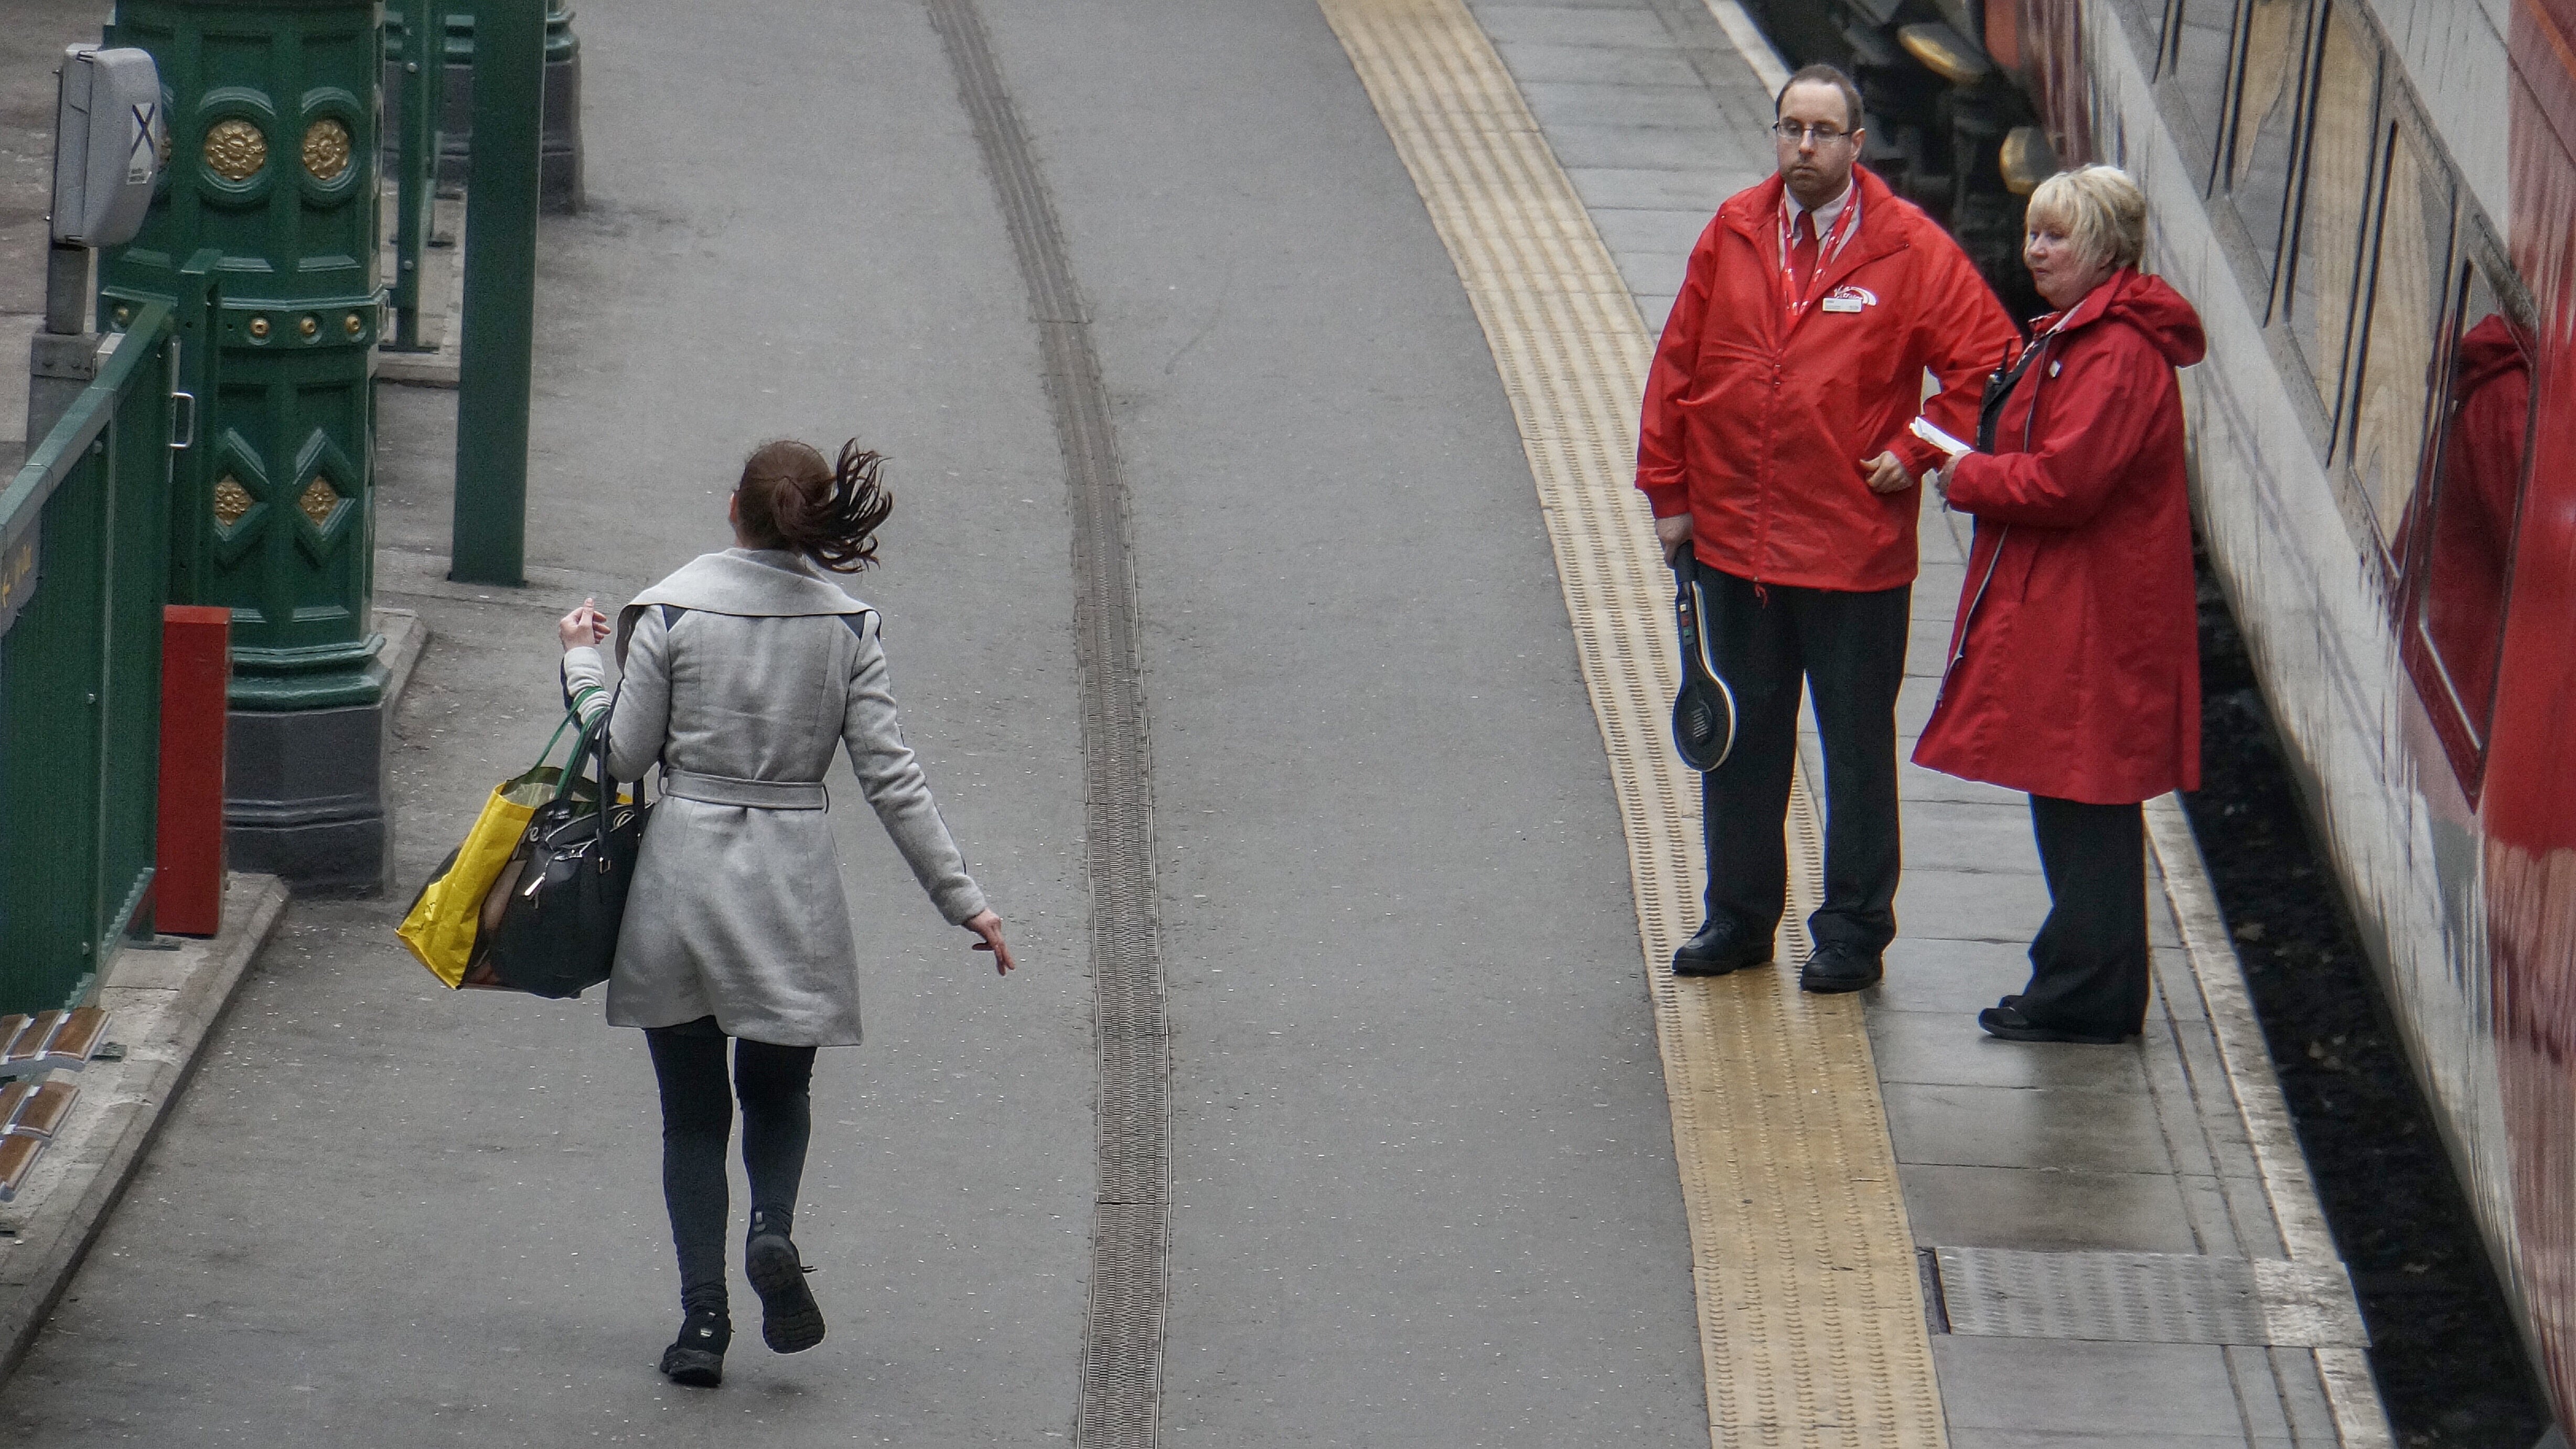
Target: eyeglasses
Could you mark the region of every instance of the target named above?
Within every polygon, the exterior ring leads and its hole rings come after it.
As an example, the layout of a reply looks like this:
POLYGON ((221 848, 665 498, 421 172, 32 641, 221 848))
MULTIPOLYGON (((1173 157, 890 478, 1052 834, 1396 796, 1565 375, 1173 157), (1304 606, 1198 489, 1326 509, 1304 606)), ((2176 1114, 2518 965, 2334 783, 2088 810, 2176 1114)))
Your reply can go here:
POLYGON ((1793 144, 1810 139, 1820 147, 1849 139, 1852 134, 1827 124, 1805 125, 1792 122, 1780 121, 1767 128, 1782 141, 1793 144))

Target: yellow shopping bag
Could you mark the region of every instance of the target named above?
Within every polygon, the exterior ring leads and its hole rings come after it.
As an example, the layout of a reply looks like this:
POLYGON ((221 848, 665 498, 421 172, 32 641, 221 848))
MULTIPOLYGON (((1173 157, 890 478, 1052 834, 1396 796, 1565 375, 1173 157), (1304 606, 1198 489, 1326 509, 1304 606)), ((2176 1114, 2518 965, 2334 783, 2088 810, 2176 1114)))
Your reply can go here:
POLYGON ((576 715, 569 714, 547 746, 536 767, 495 787, 463 842, 432 872, 396 932, 408 949, 449 988, 469 986, 468 972, 482 928, 485 900, 516 849, 536 806, 556 796, 561 784, 561 768, 543 763, 576 715))

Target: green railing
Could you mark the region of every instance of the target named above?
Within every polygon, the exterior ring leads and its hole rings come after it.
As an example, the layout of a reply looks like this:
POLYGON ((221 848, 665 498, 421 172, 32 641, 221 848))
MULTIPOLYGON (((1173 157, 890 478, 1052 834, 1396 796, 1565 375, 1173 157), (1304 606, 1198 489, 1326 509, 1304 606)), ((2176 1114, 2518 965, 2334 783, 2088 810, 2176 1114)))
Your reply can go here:
POLYGON ((171 468, 179 345, 167 306, 143 306, 101 361, 98 375, 0 493, 0 1013, 67 1005, 86 995, 121 933, 142 928, 155 854, 162 616, 168 588, 171 468))

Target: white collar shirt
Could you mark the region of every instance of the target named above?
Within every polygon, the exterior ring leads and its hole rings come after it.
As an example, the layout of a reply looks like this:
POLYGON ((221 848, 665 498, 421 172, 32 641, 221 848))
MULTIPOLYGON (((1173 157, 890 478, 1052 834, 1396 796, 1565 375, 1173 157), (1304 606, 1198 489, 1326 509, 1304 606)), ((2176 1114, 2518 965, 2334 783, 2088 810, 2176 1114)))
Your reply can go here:
POLYGON ((1815 208, 1808 208, 1799 203, 1794 196, 1785 194, 1790 210, 1790 218, 1793 233, 1798 216, 1811 213, 1814 235, 1820 239, 1829 232, 1854 194, 1854 185, 1848 181, 1843 191, 1831 200, 1815 208))

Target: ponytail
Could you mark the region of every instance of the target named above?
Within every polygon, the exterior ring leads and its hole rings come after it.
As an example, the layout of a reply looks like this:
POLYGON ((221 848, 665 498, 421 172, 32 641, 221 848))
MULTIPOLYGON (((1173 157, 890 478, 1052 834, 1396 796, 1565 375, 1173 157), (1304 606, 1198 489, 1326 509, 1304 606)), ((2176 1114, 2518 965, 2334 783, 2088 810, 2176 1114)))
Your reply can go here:
POLYGON ((827 466, 820 452, 805 444, 786 439, 762 445, 747 459, 735 494, 742 537, 756 546, 794 551, 835 572, 855 573, 876 562, 876 531, 892 513, 892 493, 881 483, 882 454, 861 448, 854 438, 843 445, 835 465, 827 466))

